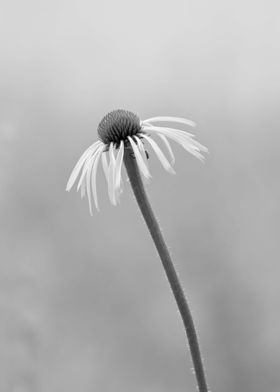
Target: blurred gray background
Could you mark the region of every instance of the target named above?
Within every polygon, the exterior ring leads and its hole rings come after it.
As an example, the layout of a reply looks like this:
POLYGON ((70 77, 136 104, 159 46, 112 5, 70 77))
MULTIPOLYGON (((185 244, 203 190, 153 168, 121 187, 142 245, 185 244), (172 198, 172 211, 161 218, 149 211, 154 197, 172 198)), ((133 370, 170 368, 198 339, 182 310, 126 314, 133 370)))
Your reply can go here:
POLYGON ((102 172, 97 177, 102 212, 89 216, 87 202, 74 192, 65 193, 67 178, 79 156, 96 138, 97 124, 108 111, 119 108, 135 111, 142 119, 159 115, 181 116, 197 121, 196 138, 208 147, 210 152, 204 165, 174 144, 177 176, 169 176, 151 153, 150 165, 153 177, 148 190, 189 298, 198 330, 211 392, 280 392, 280 374, 279 195, 279 65, 279 3, 259 1, 137 1, 9 0, 0 5, 1 74, 0 79, 0 242, 0 392, 125 391, 141 392, 196 391, 196 386, 183 328, 159 260, 127 183, 119 206, 115 208, 110 205, 102 172))

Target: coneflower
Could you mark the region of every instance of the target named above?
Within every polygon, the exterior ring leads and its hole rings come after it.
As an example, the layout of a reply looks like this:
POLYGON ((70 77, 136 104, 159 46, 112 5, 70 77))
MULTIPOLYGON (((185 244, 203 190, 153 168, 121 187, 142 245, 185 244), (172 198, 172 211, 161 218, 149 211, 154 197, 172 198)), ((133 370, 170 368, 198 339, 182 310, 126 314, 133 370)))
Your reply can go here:
POLYGON ((149 144, 165 169, 170 173, 175 173, 173 166, 175 162, 175 158, 171 147, 167 138, 175 141, 180 144, 183 148, 202 161, 203 159, 201 152, 207 152, 207 148, 192 138, 194 135, 179 129, 160 126, 156 123, 171 123, 192 126, 196 125, 192 121, 181 118, 173 117, 156 117, 141 121, 136 114, 123 110, 116 110, 109 113, 103 118, 98 127, 99 140, 92 144, 82 155, 74 168, 67 184, 67 192, 71 189, 81 172, 81 175, 76 189, 81 191, 82 198, 87 193, 90 211, 92 215, 92 197, 94 201, 96 209, 99 209, 98 202, 96 180, 96 176, 99 162, 101 158, 103 168, 108 184, 108 190, 109 198, 112 204, 116 205, 119 200, 121 189, 121 174, 124 157, 124 150, 128 148, 132 150, 141 173, 148 180, 151 176, 147 164, 147 156, 145 148, 145 144, 149 144), (165 146, 168 154, 167 158, 153 137, 158 136, 165 146))
POLYGON ((116 110, 109 113, 103 118, 98 127, 99 140, 92 144, 82 155, 73 170, 68 181, 66 191, 70 190, 79 176, 77 190, 81 190, 82 197, 87 193, 90 211, 92 216, 92 198, 95 206, 99 210, 98 203, 96 181, 96 176, 99 162, 101 158, 104 173, 107 180, 109 197, 112 204, 116 205, 120 198, 122 183, 122 167, 124 163, 133 191, 158 252, 168 279, 183 321, 189 344, 198 386, 199 392, 209 392, 207 385, 196 332, 188 304, 181 284, 159 226, 152 209, 143 185, 142 176, 149 180, 151 176, 147 164, 148 155, 145 147, 148 143, 165 169, 171 173, 175 173, 173 167, 175 160, 173 152, 168 139, 175 141, 190 153, 199 159, 204 160, 202 152, 208 152, 207 148, 193 139, 194 135, 178 128, 178 126, 195 126, 193 122, 183 118, 162 116, 151 118, 141 121, 137 115, 129 111, 123 110, 116 110), (154 135, 160 138, 166 149, 167 157, 154 139, 154 135), (175 124, 176 128, 156 125, 160 123, 175 124))

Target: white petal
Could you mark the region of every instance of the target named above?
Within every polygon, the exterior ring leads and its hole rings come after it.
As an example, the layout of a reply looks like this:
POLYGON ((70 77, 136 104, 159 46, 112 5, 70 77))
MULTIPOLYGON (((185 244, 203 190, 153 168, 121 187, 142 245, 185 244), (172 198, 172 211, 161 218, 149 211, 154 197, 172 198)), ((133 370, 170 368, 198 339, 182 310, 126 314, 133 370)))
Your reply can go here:
POLYGON ((145 150, 144 145, 142 141, 139 136, 134 136, 134 137, 137 142, 138 147, 143 159, 146 164, 147 168, 148 167, 146 151, 145 150))
POLYGON ((208 149, 203 145, 194 139, 185 134, 185 132, 183 132, 179 131, 174 133, 175 132, 170 131, 169 136, 170 137, 177 141, 179 143, 183 143, 184 148, 188 149, 192 149, 197 151, 208 152, 208 149), (184 145, 185 143, 185 147, 184 145))
POLYGON ((190 126, 195 127, 196 126, 195 122, 192 121, 184 118, 174 117, 164 116, 160 116, 158 117, 154 117, 144 120, 143 123, 150 122, 173 122, 185 124, 190 126))
POLYGON ((176 130, 172 130, 161 127, 152 127, 154 128, 149 128, 149 131, 157 133, 158 135, 161 133, 177 142, 178 143, 185 149, 193 155, 200 159, 201 160, 205 159, 201 153, 200 155, 200 151, 204 152, 208 152, 208 149, 204 146, 195 140, 192 139, 188 134, 183 131, 176 130))
MULTIPOLYGON (((104 147, 103 145, 100 145, 97 150, 93 157, 91 159, 88 164, 88 168, 86 172, 86 190, 88 198, 90 214, 92 217, 92 203, 91 199, 92 195, 92 186, 93 188, 93 194, 96 207, 98 209, 97 199, 96 184, 96 175, 99 159, 104 147), (92 177, 92 182, 91 180, 92 177)), ((84 185, 85 181, 83 181, 84 185)))
MULTIPOLYGON (((91 174, 93 167, 93 165, 91 164, 87 171, 86 176, 86 190, 88 199, 90 214, 92 217, 92 211, 91 194, 91 183, 90 178, 91 180, 91 174)), ((94 162, 95 164, 95 159, 94 162)))
POLYGON ((117 201, 119 200, 121 184, 121 170, 123 161, 124 149, 124 145, 123 141, 121 141, 118 153, 116 160, 116 166, 114 176, 115 174, 114 183, 114 187, 115 197, 117 201))
POLYGON ((161 130, 168 130, 174 133, 178 133, 186 135, 191 138, 195 136, 194 134, 187 132, 183 130, 181 130, 174 128, 167 127, 163 127, 155 126, 150 124, 147 126, 143 126, 143 130, 148 132, 152 131, 157 132, 161 132, 161 130))
POLYGON ((97 155, 99 148, 103 148, 102 144, 101 146, 100 144, 97 149, 94 153, 94 154, 88 157, 84 165, 80 179, 77 186, 77 191, 79 190, 82 184, 88 170, 89 170, 93 163, 97 155))
POLYGON ((86 184, 84 180, 81 185, 81 198, 84 198, 86 191, 86 184))
POLYGON ((109 198, 112 204, 115 205, 116 205, 115 191, 115 182, 114 184, 115 178, 115 170, 116 162, 113 150, 114 148, 113 143, 110 143, 109 152, 110 163, 109 164, 108 186, 108 190, 109 198))
POLYGON ((69 178, 66 189, 68 192, 71 189, 78 176, 81 169, 88 157, 95 152, 99 145, 103 143, 99 141, 97 141, 86 150, 79 159, 72 172, 69 178))
POLYGON ((96 209, 99 210, 97 192, 96 181, 96 177, 98 166, 99 161, 101 156, 103 153, 105 147, 102 146, 99 150, 93 165, 92 174, 91 180, 92 186, 93 197, 96 209))
MULTIPOLYGON (((149 169, 148 158, 147 153, 145 149, 144 144, 140 137, 136 136, 134 136, 134 138, 137 142, 138 147, 146 166, 149 171, 149 169)), ((150 178, 148 178, 148 179, 144 177, 143 179, 145 184, 146 183, 148 182, 150 178)))
POLYGON ((109 166, 107 160, 106 154, 105 151, 102 155, 102 165, 105 176, 107 181, 108 181, 109 166))
POLYGON ((174 155, 171 147, 170 144, 165 136, 159 133, 158 134, 158 135, 163 141, 169 153, 171 161, 171 164, 174 165, 175 163, 175 157, 174 155))
POLYGON ((95 152, 94 155, 87 158, 87 159, 83 167, 82 171, 77 187, 77 193, 82 185, 84 185, 85 178, 87 171, 89 167, 92 162, 95 155, 95 152))
POLYGON ((173 174, 175 174, 175 172, 174 170, 165 156, 162 151, 154 140, 152 140, 152 138, 148 136, 143 134, 142 136, 148 141, 154 150, 160 161, 165 169, 169 172, 173 174))
POLYGON ((144 177, 148 179, 152 177, 151 176, 147 167, 139 151, 139 149, 133 140, 129 135, 128 138, 132 147, 136 160, 140 170, 144 176, 144 177))

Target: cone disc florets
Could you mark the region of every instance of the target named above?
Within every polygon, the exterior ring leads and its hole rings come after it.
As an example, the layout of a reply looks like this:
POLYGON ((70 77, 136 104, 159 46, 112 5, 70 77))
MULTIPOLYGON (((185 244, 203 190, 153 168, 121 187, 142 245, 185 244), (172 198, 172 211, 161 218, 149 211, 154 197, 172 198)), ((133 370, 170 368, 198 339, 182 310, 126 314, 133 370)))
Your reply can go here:
POLYGON ((140 120, 137 115, 132 112, 125 110, 115 110, 110 112, 103 118, 99 124, 98 129, 98 134, 103 143, 109 145, 110 143, 114 143, 118 146, 122 140, 126 141, 127 137, 129 136, 133 137, 141 132, 140 120))

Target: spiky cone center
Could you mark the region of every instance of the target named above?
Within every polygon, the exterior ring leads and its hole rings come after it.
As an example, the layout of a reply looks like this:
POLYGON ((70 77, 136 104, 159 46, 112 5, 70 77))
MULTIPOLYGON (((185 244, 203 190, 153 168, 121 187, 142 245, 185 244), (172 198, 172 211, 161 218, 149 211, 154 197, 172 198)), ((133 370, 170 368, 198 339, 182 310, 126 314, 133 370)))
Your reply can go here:
POLYGON ((124 110, 114 110, 105 115, 99 124, 98 129, 98 134, 103 143, 110 146, 110 143, 114 143, 117 148, 121 141, 127 142, 128 136, 132 137, 140 134, 141 130, 140 120, 138 116, 132 112, 124 110))

